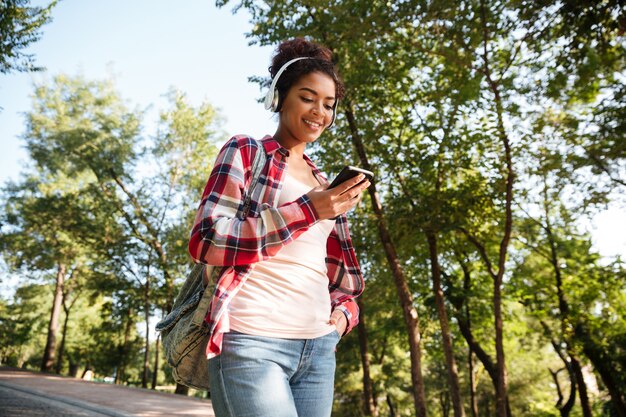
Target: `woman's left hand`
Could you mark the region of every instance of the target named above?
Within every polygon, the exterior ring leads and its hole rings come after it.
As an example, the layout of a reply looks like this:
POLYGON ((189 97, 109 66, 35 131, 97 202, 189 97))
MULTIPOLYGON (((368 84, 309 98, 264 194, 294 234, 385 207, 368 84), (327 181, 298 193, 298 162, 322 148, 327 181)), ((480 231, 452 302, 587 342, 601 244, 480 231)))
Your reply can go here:
POLYGON ((343 336, 347 326, 347 320, 343 312, 339 310, 335 310, 331 315, 329 322, 335 326, 340 336, 343 336))

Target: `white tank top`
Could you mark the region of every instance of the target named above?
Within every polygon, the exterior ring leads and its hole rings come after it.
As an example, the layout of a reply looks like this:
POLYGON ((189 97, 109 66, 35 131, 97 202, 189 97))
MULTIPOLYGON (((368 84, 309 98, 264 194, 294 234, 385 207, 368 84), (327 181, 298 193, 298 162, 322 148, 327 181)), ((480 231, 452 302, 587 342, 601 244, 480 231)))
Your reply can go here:
MULTIPOLYGON (((247 280, 229 304, 230 328, 241 333, 270 337, 308 339, 324 336, 336 328, 329 323, 331 307, 326 266, 326 243, 334 225, 334 220, 324 220, 317 223, 283 248, 272 258, 255 264, 247 280)), ((312 187, 296 180, 286 170, 284 181, 278 201, 279 205, 293 201, 310 191, 312 187)))

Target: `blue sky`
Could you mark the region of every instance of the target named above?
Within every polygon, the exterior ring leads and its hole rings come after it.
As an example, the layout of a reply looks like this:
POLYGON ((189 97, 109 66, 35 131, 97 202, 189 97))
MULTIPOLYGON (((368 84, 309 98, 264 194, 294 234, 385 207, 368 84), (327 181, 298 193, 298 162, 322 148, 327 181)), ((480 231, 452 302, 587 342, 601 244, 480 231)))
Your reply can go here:
MULTIPOLYGON (((0 184, 9 178, 17 178, 21 165, 28 158, 18 137, 24 130, 24 112, 30 108, 30 95, 33 90, 33 82, 43 82, 62 72, 71 75, 81 74, 90 79, 113 78, 120 93, 130 106, 149 107, 147 125, 156 120, 157 111, 167 106, 163 95, 172 87, 184 91, 194 105, 207 101, 219 108, 225 120, 224 129, 228 135, 244 133, 257 137, 274 132, 276 124, 274 117, 255 101, 264 94, 257 85, 246 81, 249 76, 266 75, 273 49, 269 47, 249 46, 244 34, 251 29, 245 9, 233 16, 230 5, 219 10, 212 1, 135 0, 129 1, 61 0, 53 11, 53 21, 44 27, 42 38, 27 50, 35 54, 37 64, 46 67, 46 72, 33 74, 17 73, 0 76, 0 141, 2 148, 0 155, 0 184)), ((32 3, 40 5, 48 2, 39 0, 32 3)))
MULTIPOLYGON (((90 79, 101 79, 113 76, 118 90, 131 107, 151 108, 146 120, 149 134, 150 124, 156 120, 157 111, 166 107, 164 95, 172 87, 185 92, 194 106, 206 100, 220 109, 225 122, 223 128, 228 135, 246 133, 258 138, 275 131, 276 121, 256 100, 264 94, 256 84, 248 82, 248 76, 266 76, 273 47, 249 46, 245 34, 252 28, 244 9, 234 16, 231 12, 232 5, 217 10, 213 1, 187 0, 183 1, 163 0, 62 0, 53 11, 53 21, 44 27, 41 40, 30 47, 27 52, 36 54, 37 63, 48 68, 44 73, 0 75, 0 156, 0 185, 11 179, 17 179, 22 165, 28 159, 18 136, 24 131, 23 113, 29 109, 33 82, 41 82, 60 73, 72 75, 81 74, 90 79)), ((623 210, 612 208, 594 218, 586 227, 593 233, 597 248, 605 255, 626 254, 626 224, 623 220, 623 210)), ((33 4, 46 5, 46 1, 36 0, 33 4)))

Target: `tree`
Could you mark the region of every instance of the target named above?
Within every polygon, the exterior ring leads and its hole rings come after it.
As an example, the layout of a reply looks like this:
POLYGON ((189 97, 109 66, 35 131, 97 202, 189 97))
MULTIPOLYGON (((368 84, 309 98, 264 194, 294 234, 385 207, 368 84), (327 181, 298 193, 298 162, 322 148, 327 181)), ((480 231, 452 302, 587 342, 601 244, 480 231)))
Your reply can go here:
MULTIPOLYGON (((6 199, 2 234, 0 238, 0 248, 5 256, 6 262, 17 269, 24 267, 32 271, 54 272, 55 287, 48 329, 48 335, 41 367, 42 371, 51 371, 55 361, 59 323, 66 278, 76 266, 81 255, 87 249, 76 239, 76 234, 84 217, 78 207, 72 203, 79 193, 76 189, 76 182, 67 178, 54 179, 49 177, 47 182, 40 182, 30 175, 22 184, 13 184, 5 187, 6 199)), ((43 177, 45 172, 39 171, 43 177)))
MULTIPOLYGON (((234 9, 244 7, 251 12, 253 28, 247 36, 255 43, 269 45, 300 35, 319 41, 332 49, 348 89, 335 129, 313 148, 326 171, 333 172, 346 159, 377 172, 375 184, 369 191, 371 209, 355 215, 377 229, 403 309, 410 346, 416 415, 425 415, 427 400, 422 389, 420 342, 423 331, 419 328, 413 298, 420 295, 423 265, 418 265, 425 255, 430 259, 432 287, 449 382, 449 401, 458 416, 464 412, 455 363, 457 357, 452 346, 452 330, 447 324, 448 309, 453 306, 460 331, 491 377, 495 391, 497 416, 511 415, 505 349, 506 306, 515 301, 507 287, 512 255, 519 255, 511 245, 515 229, 515 203, 526 198, 516 180, 538 138, 529 133, 529 123, 544 103, 557 97, 575 97, 585 110, 594 108, 586 97, 592 97, 596 82, 606 76, 606 86, 616 91, 609 74, 621 65, 619 24, 612 23, 621 16, 613 1, 601 5, 537 2, 468 1, 459 3, 406 1, 393 3, 349 1, 328 3, 315 1, 273 2, 270 6, 241 0, 234 9), (474 333, 485 333, 483 316, 476 315, 477 305, 484 306, 487 293, 491 293, 492 331, 479 339, 474 333), (593 55, 579 54, 580 43, 605 52, 606 64, 591 66, 593 55), (596 29, 600 44, 584 40, 585 26, 596 29), (564 83, 556 84, 566 74, 575 74, 564 83), (553 68, 554 57, 563 67, 553 68), (353 147, 347 146, 345 138, 350 137, 353 147), (445 300, 453 294, 458 300, 445 300), (580 25, 571 30, 568 24, 580 25)), ((603 111, 606 129, 605 156, 618 154, 622 142, 611 135, 619 132, 619 99, 615 99, 610 110, 603 111)), ((583 131, 570 123, 572 135, 596 141, 595 126, 583 131)), ((587 117, 571 110, 572 117, 581 122, 587 117)), ((359 252, 359 259, 370 259, 367 253, 359 252)), ((569 144, 564 133, 561 145, 569 144)), ((267 80, 255 77, 262 85, 267 80)), ((592 196, 592 186, 585 189, 592 196)))
POLYGON ((603 337, 591 330, 601 322, 614 333, 614 339, 619 340, 624 331, 624 327, 613 321, 616 313, 624 308, 619 281, 624 272, 619 260, 607 266, 598 265, 599 256, 591 249, 588 237, 578 233, 570 226, 576 223, 576 218, 591 202, 569 197, 568 192, 577 182, 574 169, 563 161, 564 156, 547 141, 537 152, 536 161, 530 169, 529 182, 538 182, 537 193, 528 190, 527 205, 524 209, 525 218, 518 222, 524 235, 519 240, 529 252, 515 273, 532 291, 522 293, 526 304, 540 321, 543 329, 570 376, 570 399, 563 404, 560 400, 557 406, 563 415, 568 415, 572 407, 577 388, 584 416, 592 416, 592 408, 582 370, 585 357, 593 364, 609 391, 617 415, 624 415, 625 409, 620 379, 620 354, 614 355, 605 350, 603 337), (592 307, 594 303, 603 304, 603 298, 611 297, 611 308, 594 315, 592 307))
MULTIPOLYGON (((338 349, 335 413, 344 416, 381 415, 474 415, 525 416, 589 415, 601 409, 607 414, 622 416, 626 383, 624 266, 621 259, 602 259, 579 227, 607 205, 619 204, 624 180, 624 53, 623 14, 616 1, 595 2, 407 1, 307 1, 261 3, 245 0, 237 4, 252 11, 251 41, 269 45, 294 36, 306 36, 332 47, 348 89, 335 126, 308 151, 330 178, 346 162, 375 170, 376 180, 360 207, 349 214, 352 237, 368 286, 360 300, 364 320, 338 349), (599 394, 585 378, 597 375, 599 394)), ((26 134, 35 167, 20 183, 6 186, 2 234, 3 253, 13 269, 40 279, 47 284, 19 289, 17 301, 0 303, 0 331, 28 346, 2 345, 0 353, 12 363, 33 363, 46 341, 25 329, 29 323, 51 322, 33 317, 28 308, 54 287, 63 246, 48 243, 61 235, 74 251, 67 258, 58 323, 66 322, 56 362, 65 370, 64 356, 115 376, 118 383, 145 384, 160 370, 158 344, 137 330, 169 310, 177 284, 187 271, 186 238, 197 199, 215 155, 214 139, 222 138, 215 112, 210 105, 191 106, 182 94, 172 91, 155 134, 141 135, 142 113, 122 105, 111 84, 68 77, 38 89, 26 134), (111 339, 110 347, 87 341, 75 331, 81 322, 92 340, 111 339), (36 215, 55 226, 56 234, 35 224, 36 215), (104 299, 92 297, 89 283, 95 283, 104 299), (99 312, 91 322, 83 320, 93 308, 99 312), (34 230, 36 239, 27 239, 25 230, 34 230)))
POLYGON ((39 367, 46 340, 46 328, 48 324, 47 318, 41 311, 49 311, 51 301, 49 295, 51 285, 32 283, 25 283, 16 289, 12 301, 0 300, 0 334, 2 341, 0 348, 0 363, 21 368, 27 366, 39 367))
POLYGON ((5 74, 14 71, 38 71, 43 68, 35 66, 33 54, 28 54, 23 51, 27 46, 41 38, 40 28, 51 20, 51 11, 58 1, 54 0, 44 7, 30 6, 30 0, 5 0, 0 3, 0 72, 5 74))
MULTIPOLYGON (((188 233, 195 207, 179 208, 188 199, 192 189, 197 191, 208 175, 207 165, 215 156, 214 140, 219 134, 215 110, 206 103, 196 109, 187 104, 182 94, 170 92, 172 110, 162 113, 160 127, 156 139, 142 150, 139 132, 141 114, 127 110, 110 82, 87 81, 79 77, 57 76, 52 85, 40 85, 36 91, 34 109, 28 115, 28 128, 25 135, 28 149, 40 169, 52 178, 78 179, 76 201, 65 201, 74 219, 88 217, 79 231, 82 241, 88 243, 94 256, 98 258, 120 283, 118 290, 129 292, 127 309, 143 312, 145 326, 144 367, 142 385, 147 388, 151 342, 149 338, 150 320, 157 306, 167 314, 173 302, 175 278, 184 276, 188 263, 184 238, 188 233), (143 164, 144 179, 136 180, 137 164, 143 164), (108 231, 104 236, 97 234, 102 230, 108 231)), ((59 301, 62 292, 63 282, 59 286, 59 301)))

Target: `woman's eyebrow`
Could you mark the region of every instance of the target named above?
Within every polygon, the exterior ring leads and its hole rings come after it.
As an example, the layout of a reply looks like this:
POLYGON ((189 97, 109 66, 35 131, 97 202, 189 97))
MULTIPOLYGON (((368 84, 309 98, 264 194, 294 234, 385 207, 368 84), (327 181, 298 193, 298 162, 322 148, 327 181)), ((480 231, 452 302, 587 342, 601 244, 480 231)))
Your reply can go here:
MULTIPOLYGON (((309 92, 317 96, 319 94, 316 91, 310 88, 306 87, 302 87, 298 90, 304 90, 309 92)), ((325 98, 328 99, 334 100, 336 98, 333 96, 329 96, 325 98)))

